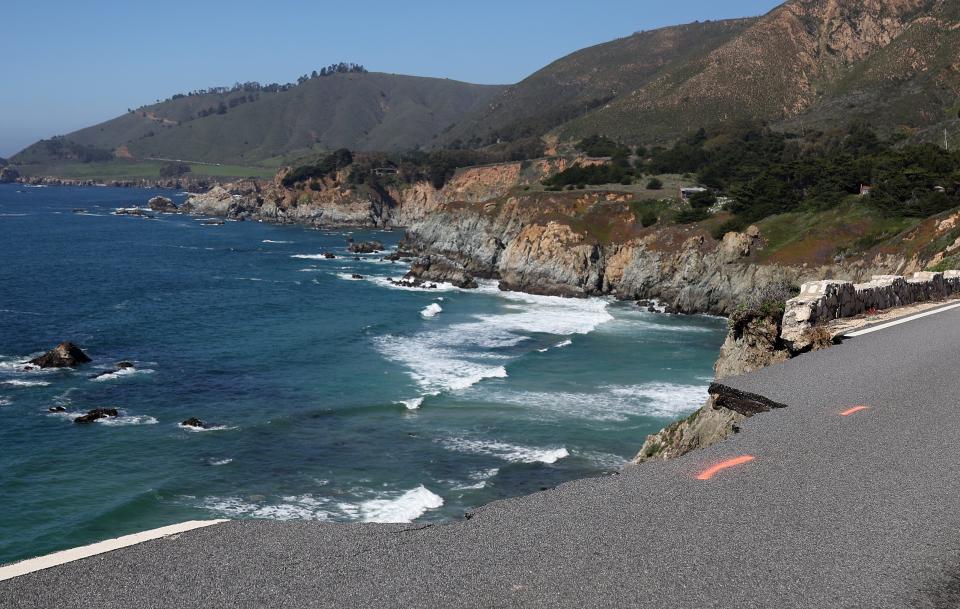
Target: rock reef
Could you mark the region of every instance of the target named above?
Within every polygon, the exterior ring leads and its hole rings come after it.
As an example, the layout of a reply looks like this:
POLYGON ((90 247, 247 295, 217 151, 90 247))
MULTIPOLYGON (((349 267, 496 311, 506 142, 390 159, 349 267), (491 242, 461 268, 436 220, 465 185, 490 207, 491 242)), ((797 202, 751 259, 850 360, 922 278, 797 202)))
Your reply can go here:
POLYGON ((29 361, 29 364, 42 368, 51 368, 74 367, 92 361, 80 348, 70 342, 63 342, 44 354, 29 361))

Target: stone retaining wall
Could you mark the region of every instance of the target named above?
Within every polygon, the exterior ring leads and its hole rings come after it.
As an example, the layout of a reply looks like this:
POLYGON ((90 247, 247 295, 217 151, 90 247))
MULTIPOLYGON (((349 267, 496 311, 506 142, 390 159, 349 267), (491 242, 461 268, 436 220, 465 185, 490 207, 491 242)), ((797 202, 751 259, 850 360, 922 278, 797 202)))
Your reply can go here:
POLYGON ((813 326, 841 318, 854 316, 873 310, 879 310, 922 302, 940 300, 960 293, 960 271, 951 270, 943 272, 917 272, 910 278, 892 275, 873 276, 871 282, 856 284, 845 281, 827 280, 810 282, 802 285, 800 294, 787 302, 782 324, 781 339, 794 351, 799 351, 810 345, 813 326))

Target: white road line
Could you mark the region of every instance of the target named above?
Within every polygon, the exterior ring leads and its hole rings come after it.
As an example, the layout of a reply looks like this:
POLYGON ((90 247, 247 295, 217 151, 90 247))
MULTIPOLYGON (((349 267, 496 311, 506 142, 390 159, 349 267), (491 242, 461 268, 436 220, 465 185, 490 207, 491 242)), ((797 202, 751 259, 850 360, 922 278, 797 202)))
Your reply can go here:
POLYGON ((881 330, 918 319, 960 307, 960 303, 956 303, 951 305, 902 318, 898 319, 872 327, 852 332, 845 333, 844 337, 856 337, 881 330))
POLYGON ((0 581, 6 580, 26 574, 130 546, 179 533, 213 525, 229 521, 224 519, 216 520, 194 520, 103 541, 85 546, 74 548, 0 567, 0 581))

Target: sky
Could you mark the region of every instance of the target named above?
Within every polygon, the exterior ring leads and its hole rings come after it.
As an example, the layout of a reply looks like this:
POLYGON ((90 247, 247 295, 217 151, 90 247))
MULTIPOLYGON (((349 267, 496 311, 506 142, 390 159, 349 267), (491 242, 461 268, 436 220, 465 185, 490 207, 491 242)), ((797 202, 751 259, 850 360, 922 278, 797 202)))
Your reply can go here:
POLYGON ((0 39, 0 156, 9 156, 38 139, 66 133, 102 121, 179 92, 246 81, 289 82, 314 69, 340 61, 360 63, 372 71, 439 77, 488 84, 515 83, 547 64, 575 50, 645 30, 682 23, 764 14, 781 0, 485 0, 470 2, 415 0, 297 1, 293 0, 212 2, 207 0, 153 2, 88 0, 9 2, 4 7, 0 39))

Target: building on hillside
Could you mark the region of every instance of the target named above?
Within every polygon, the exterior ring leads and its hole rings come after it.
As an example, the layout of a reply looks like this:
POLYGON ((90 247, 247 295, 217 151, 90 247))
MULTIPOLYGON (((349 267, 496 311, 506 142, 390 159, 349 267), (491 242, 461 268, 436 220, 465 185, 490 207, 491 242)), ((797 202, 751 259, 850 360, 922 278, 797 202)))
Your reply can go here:
POLYGON ((707 192, 708 189, 701 187, 679 187, 679 200, 683 203, 688 202, 691 197, 697 194, 707 192))
POLYGON ((377 176, 397 175, 398 171, 398 168, 393 166, 386 166, 384 167, 378 167, 372 169, 372 173, 377 176))
POLYGON ((872 189, 871 185, 860 184, 859 196, 864 196, 869 195, 872 189))

